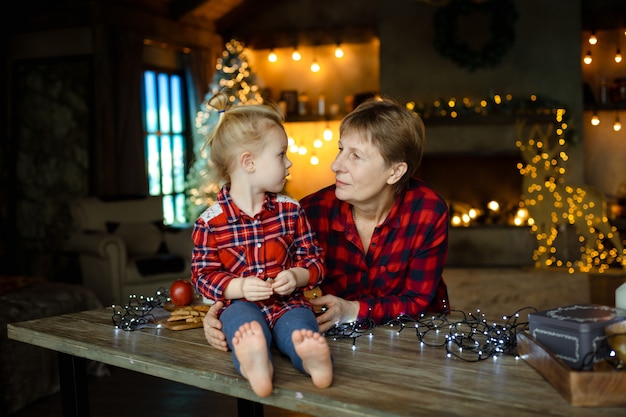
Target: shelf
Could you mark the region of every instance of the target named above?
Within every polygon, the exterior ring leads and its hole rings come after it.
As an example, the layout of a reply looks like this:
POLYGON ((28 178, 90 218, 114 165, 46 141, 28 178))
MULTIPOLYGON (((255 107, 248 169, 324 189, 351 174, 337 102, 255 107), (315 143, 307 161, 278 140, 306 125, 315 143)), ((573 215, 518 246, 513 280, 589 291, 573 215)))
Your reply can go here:
MULTIPOLYGON (((426 126, 449 126, 480 125, 496 126, 497 125, 514 125, 518 119, 523 119, 533 123, 551 123, 555 121, 555 117, 552 113, 542 114, 538 114, 534 112, 513 112, 505 114, 503 113, 498 114, 482 115, 477 115, 473 114, 467 115, 460 115, 455 118, 448 116, 421 116, 426 126)), ((548 109, 543 112, 548 112, 548 109)))
POLYGON ((307 115, 303 116, 295 115, 288 115, 285 119, 285 123, 311 122, 321 122, 334 121, 338 121, 342 120, 345 115, 341 114, 335 115, 322 115, 324 116, 316 115, 307 115))
POLYGON ((626 110, 626 101, 622 101, 622 102, 602 104, 596 104, 586 103, 584 106, 584 110, 589 111, 609 111, 622 110, 626 110))

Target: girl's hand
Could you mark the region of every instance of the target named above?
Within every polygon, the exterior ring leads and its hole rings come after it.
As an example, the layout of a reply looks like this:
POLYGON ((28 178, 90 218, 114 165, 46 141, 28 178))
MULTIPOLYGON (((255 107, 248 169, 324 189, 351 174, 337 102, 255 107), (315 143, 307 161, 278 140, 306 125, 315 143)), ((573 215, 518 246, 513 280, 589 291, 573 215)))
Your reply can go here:
POLYGON ((265 300, 271 297, 273 293, 272 286, 271 282, 265 281, 259 278, 253 277, 248 277, 244 278, 241 278, 241 291, 242 297, 237 298, 244 298, 249 301, 258 301, 265 300))
POLYGON ((284 270, 278 273, 272 282, 272 288, 275 293, 281 295, 288 295, 294 292, 297 287, 297 278, 296 274, 293 270, 289 269, 288 270, 284 270))

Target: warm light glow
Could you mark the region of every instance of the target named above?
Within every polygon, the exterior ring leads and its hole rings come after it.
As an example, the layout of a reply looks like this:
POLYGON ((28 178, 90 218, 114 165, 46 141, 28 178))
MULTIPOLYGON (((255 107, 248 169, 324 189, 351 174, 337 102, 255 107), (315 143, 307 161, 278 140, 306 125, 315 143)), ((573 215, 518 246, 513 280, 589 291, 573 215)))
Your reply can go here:
POLYGON ((591 52, 589 50, 584 58, 584 63, 588 65, 591 64, 592 60, 591 52))
POLYGON ((344 52, 339 43, 336 48, 334 53, 336 58, 341 58, 344 56, 344 52))
POLYGON ((292 59, 295 61, 300 61, 301 59, 301 55, 297 48, 295 48, 292 54, 292 59))
POLYGON ((591 120, 591 124, 594 126, 598 126, 600 124, 600 120, 596 113, 594 114, 591 120))
POLYGON ((493 200, 488 203, 487 207, 494 212, 496 212, 498 211, 500 207, 498 202, 494 200, 493 200))
POLYGON ((333 136, 333 134, 332 130, 328 127, 324 130, 323 135, 324 140, 328 141, 332 140, 333 136))
POLYGON ((291 153, 298 153, 299 148, 298 145, 294 144, 290 145, 289 149, 291 153))
POLYGON ((453 215, 452 220, 451 218, 451 223, 453 226, 457 226, 461 225, 461 217, 458 215, 453 215))
POLYGON ((268 61, 273 63, 277 62, 277 56, 273 49, 271 50, 268 56, 268 61))
POLYGON ((314 148, 318 149, 322 147, 323 146, 323 142, 319 139, 315 139, 313 143, 314 148))
POLYGON ((597 37, 594 32, 592 32, 588 39, 589 44, 592 45, 596 45, 598 41, 597 37))
POLYGON ((616 116, 616 118, 613 127, 614 131, 617 132, 621 130, 621 123, 619 117, 620 116, 616 116))
POLYGON ((314 61, 311 65, 310 69, 311 69, 312 72, 316 73, 320 71, 320 65, 316 62, 318 61, 314 61))
POLYGON ((622 62, 623 57, 622 57, 620 49, 618 48, 616 52, 616 54, 614 58, 615 62, 618 63, 622 62))
POLYGON ((304 146, 300 146, 298 149, 298 153, 299 155, 303 155, 307 154, 307 148, 304 146))
POLYGON ((315 154, 311 156, 310 160, 310 164, 315 166, 316 165, 320 164, 318 163, 320 162, 318 157, 315 154))

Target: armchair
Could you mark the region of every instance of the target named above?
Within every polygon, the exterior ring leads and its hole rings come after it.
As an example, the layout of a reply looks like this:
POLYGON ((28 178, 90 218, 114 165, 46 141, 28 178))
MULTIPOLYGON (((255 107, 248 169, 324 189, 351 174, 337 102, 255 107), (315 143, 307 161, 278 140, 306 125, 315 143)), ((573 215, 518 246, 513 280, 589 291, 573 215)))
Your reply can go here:
POLYGON ((77 253, 79 261, 83 284, 93 290, 104 305, 125 303, 130 295, 151 296, 161 287, 168 289, 173 281, 182 278, 187 280, 190 276, 192 245, 191 226, 179 227, 168 227, 163 224, 162 201, 160 197, 150 197, 111 201, 102 200, 95 197, 88 197, 74 201, 71 210, 77 230, 72 233, 67 243, 66 249, 77 253))

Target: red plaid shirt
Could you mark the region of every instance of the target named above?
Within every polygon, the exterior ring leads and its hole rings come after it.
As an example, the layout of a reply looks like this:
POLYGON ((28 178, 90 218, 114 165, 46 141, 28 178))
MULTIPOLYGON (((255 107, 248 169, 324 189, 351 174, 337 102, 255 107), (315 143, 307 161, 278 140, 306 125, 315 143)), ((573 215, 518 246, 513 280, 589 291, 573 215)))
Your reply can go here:
POLYGON ((325 272, 322 249, 317 242, 304 212, 298 202, 286 196, 267 193, 262 210, 253 218, 241 211, 233 202, 225 186, 217 196, 217 202, 202 213, 195 223, 192 235, 194 243, 192 258, 192 281, 200 294, 215 301, 222 300, 228 305, 229 301, 223 298, 224 291, 233 278, 254 276, 265 280, 274 278, 280 271, 294 267, 306 268, 310 274, 309 285, 304 288, 299 288, 289 296, 273 296, 271 299, 256 303, 263 309, 267 322, 271 325, 285 311, 296 306, 307 306, 313 308, 303 295, 302 290, 312 288, 319 284, 325 272))
POLYGON ((321 190, 302 199, 301 204, 324 249, 327 273, 321 285, 324 294, 332 294, 351 301, 358 300, 360 304, 359 319, 369 318, 378 323, 385 323, 403 314, 416 318, 423 312, 449 312, 447 288, 442 275, 447 256, 448 236, 448 208, 444 200, 433 190, 418 180, 411 180, 408 190, 397 198, 385 222, 374 230, 369 250, 365 255, 352 215, 351 205, 336 198, 334 185, 321 190))

